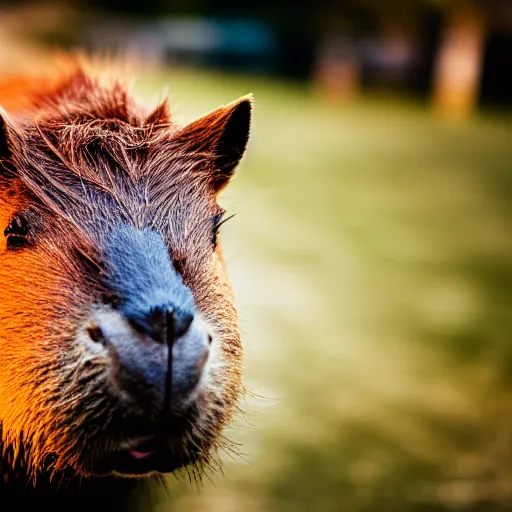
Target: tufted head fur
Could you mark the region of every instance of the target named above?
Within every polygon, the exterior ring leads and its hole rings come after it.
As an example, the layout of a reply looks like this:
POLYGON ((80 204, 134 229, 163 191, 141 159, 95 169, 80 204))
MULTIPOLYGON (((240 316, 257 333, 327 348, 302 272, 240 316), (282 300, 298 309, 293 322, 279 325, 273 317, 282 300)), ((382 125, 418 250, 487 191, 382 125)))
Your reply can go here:
POLYGON ((246 147, 252 99, 246 96, 181 128, 172 121, 167 101, 150 113, 137 106, 120 82, 107 85, 77 65, 50 87, 33 88, 29 109, 16 118, 2 111, 0 119, 0 316, 0 405, 2 473, 21 472, 30 486, 40 478, 62 476, 85 479, 114 476, 143 476, 209 461, 224 426, 231 418, 241 391, 242 353, 237 315, 216 235, 224 213, 216 201, 218 192, 228 183, 246 147), (208 357, 194 390, 185 397, 175 383, 190 357, 188 345, 167 343, 151 349, 149 340, 125 320, 163 301, 181 311, 192 311, 211 342, 208 357), (104 340, 117 324, 138 342, 126 349, 104 340), (136 458, 153 460, 138 467, 136 458), (141 449, 138 443, 157 443, 141 449), (125 368, 136 365, 133 375, 125 368))

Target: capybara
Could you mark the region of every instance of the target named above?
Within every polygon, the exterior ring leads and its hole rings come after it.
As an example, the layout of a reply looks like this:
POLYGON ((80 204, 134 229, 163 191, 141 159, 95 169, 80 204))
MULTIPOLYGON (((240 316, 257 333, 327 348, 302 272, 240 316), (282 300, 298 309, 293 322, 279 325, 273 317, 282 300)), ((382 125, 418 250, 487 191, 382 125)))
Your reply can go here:
POLYGON ((173 121, 167 100, 150 112, 137 105, 122 82, 90 72, 85 64, 74 63, 53 80, 34 82, 8 93, 23 96, 20 108, 0 111, 0 416, 1 428, 0 497, 8 494, 124 496, 135 482, 187 467, 196 474, 209 463, 222 441, 222 428, 231 420, 243 390, 241 379, 242 350, 237 314, 217 235, 227 216, 216 200, 219 192, 227 185, 246 148, 250 128, 251 96, 243 97, 183 127, 173 121))

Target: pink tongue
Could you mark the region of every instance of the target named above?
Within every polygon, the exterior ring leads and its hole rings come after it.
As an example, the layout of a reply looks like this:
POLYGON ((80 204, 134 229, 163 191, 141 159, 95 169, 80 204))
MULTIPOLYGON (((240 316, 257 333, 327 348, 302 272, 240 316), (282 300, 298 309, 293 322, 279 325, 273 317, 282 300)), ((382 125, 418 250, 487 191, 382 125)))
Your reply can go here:
POLYGON ((131 456, 138 460, 147 458, 147 457, 151 456, 153 452, 144 452, 133 450, 130 451, 131 456))

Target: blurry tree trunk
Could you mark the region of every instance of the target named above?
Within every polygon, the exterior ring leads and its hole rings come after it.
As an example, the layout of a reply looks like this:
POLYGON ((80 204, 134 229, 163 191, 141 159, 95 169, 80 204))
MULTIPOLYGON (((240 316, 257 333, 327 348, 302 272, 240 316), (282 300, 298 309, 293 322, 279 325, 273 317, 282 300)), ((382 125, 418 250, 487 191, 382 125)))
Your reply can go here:
POLYGON ((475 6, 465 2, 447 13, 447 21, 442 38, 437 61, 434 80, 434 105, 437 111, 444 115, 460 117, 468 116, 476 107, 481 78, 486 31, 484 16, 475 6))
POLYGON ((356 47, 355 42, 345 37, 327 34, 319 44, 313 76, 313 84, 316 91, 326 98, 333 100, 351 100, 359 93, 360 85, 360 67, 359 56, 356 47))

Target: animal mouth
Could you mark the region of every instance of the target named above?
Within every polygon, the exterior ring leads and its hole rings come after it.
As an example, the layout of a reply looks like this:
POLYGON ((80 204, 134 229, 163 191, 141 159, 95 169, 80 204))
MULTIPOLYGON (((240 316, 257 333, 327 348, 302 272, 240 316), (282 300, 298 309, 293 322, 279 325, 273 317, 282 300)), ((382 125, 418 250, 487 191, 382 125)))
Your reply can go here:
POLYGON ((134 459, 139 460, 146 459, 154 454, 153 450, 148 451, 130 450, 130 454, 134 459))
POLYGON ((198 454, 192 451, 184 449, 183 442, 183 438, 173 438, 165 441, 159 439, 153 438, 136 444, 116 454, 111 461, 111 469, 113 473, 122 476, 141 476, 156 472, 165 473, 171 472, 179 468, 187 465, 197 460, 198 454))
MULTIPOLYGON (((161 441, 160 442, 155 438, 151 437, 147 439, 135 441, 127 444, 126 448, 122 450, 123 457, 127 454, 136 461, 140 461, 155 457, 160 452, 163 450, 166 443, 161 441)), ((179 445, 180 439, 178 438, 173 440, 169 443, 173 446, 179 445)))
POLYGON ((144 418, 128 415, 119 417, 110 425, 101 442, 103 455, 96 459, 89 459, 89 463, 93 473, 106 475, 111 474, 126 477, 139 477, 154 473, 168 473, 194 462, 199 458, 200 452, 195 446, 198 442, 190 442, 193 435, 194 425, 197 420, 195 409, 190 409, 179 414, 173 414, 162 420, 162 417, 144 418))

